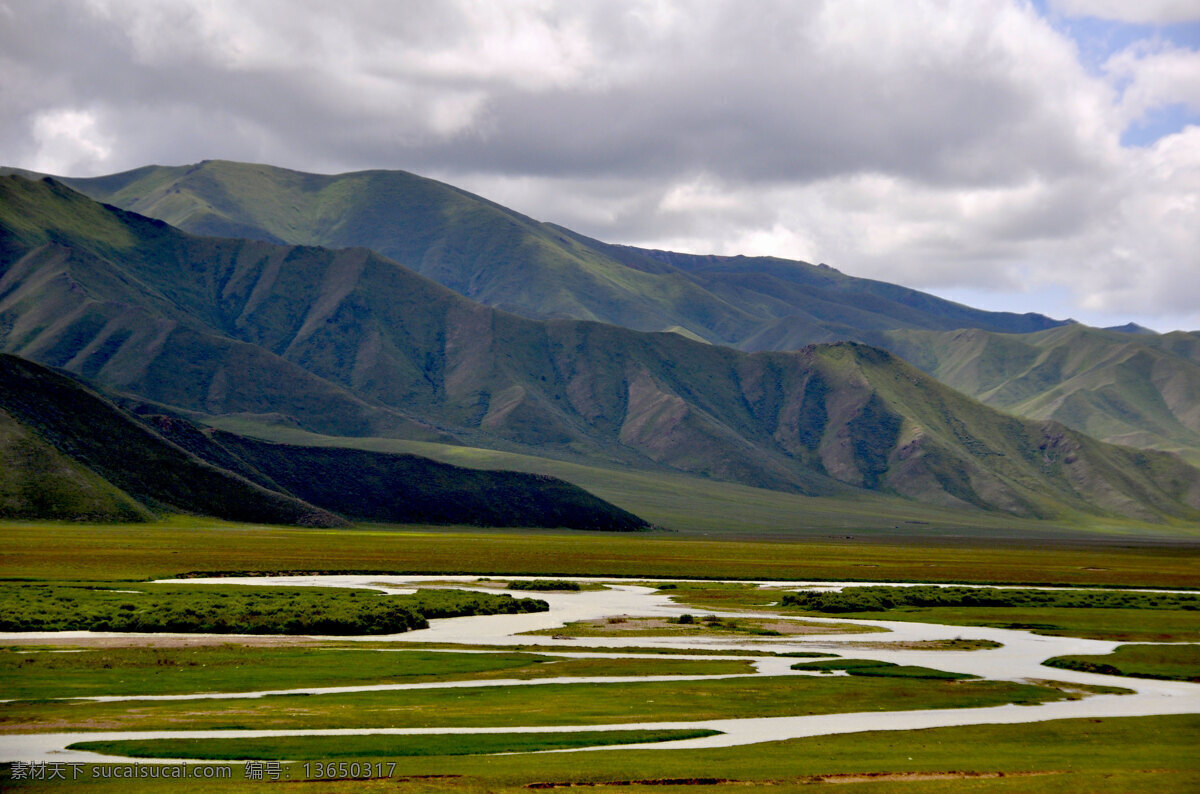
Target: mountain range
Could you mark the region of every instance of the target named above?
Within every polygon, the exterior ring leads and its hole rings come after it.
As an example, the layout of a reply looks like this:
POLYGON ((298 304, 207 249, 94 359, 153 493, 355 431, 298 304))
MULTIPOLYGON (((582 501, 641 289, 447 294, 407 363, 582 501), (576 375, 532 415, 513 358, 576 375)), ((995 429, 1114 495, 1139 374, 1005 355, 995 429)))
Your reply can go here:
POLYGON ((566 318, 597 321, 643 331, 668 331, 749 351, 797 349, 818 342, 859 341, 892 351, 956 389, 1003 410, 1034 419, 1052 419, 1110 442, 1176 452, 1200 464, 1200 363, 1193 352, 1196 334, 1160 336, 1137 327, 1116 335, 1038 315, 982 311, 893 284, 847 276, 827 266, 767 257, 700 256, 606 244, 552 224, 541 223, 455 187, 400 171, 372 171, 326 176, 242 163, 207 161, 192 166, 151 166, 105 177, 62 180, 88 196, 158 219, 195 234, 240 237, 291 245, 368 248, 479 302, 534 319, 566 318))
MULTIPOLYGON (((240 416, 285 423, 332 436, 376 435, 472 444, 605 465, 672 471, 821 496, 877 491, 935 504, 1038 517, 1091 514, 1192 522, 1200 518, 1200 472, 1173 456, 1104 444, 1053 421, 1022 419, 998 412, 949 388, 891 353, 853 341, 782 351, 745 352, 674 333, 647 333, 592 321, 518 316, 469 299, 366 247, 334 249, 256 239, 196 236, 133 212, 97 203, 58 181, 0 178, 0 349, 72 372, 148 404, 195 417, 240 416)), ((436 223, 405 238, 423 241, 426 263, 478 246, 469 232, 474 215, 498 212, 517 227, 529 220, 442 185, 449 205, 435 205, 454 232, 436 223)), ((881 284, 881 307, 934 318, 947 302, 881 284)), ((698 285, 672 263, 680 256, 625 250, 626 259, 645 258, 643 271, 609 258, 625 271, 669 276, 671 283, 698 285)), ((370 207, 357 215, 330 213, 329 226, 369 225, 370 207)), ((585 244, 563 230, 533 224, 534 238, 557 234, 568 248, 585 244)), ((475 254, 481 281, 491 281, 489 261, 475 254)), ((128 173, 108 185, 117 193, 136 182, 128 173)), ((1050 320, 1004 315, 1005 320, 1045 326, 1050 320)), ((703 258, 685 258, 695 273, 705 273, 703 258)), ((837 284, 848 277, 816 266, 837 284)), ((848 290, 846 303, 867 303, 848 290)), ((218 218, 202 231, 222 231, 218 218)), ((140 180, 163 174, 143 168, 140 180)))
POLYGON ((225 161, 207 161, 189 167, 152 166, 106 177, 61 180, 97 200, 160 219, 193 234, 245 238, 292 245, 368 248, 476 301, 535 319, 566 318, 597 321, 643 331, 675 330, 703 340, 748 350, 791 349, 823 341, 874 341, 869 332, 896 328, 947 329, 967 327, 1006 332, 1041 330, 1063 324, 1042 316, 980 311, 897 285, 846 276, 830 267, 770 258, 694 256, 605 244, 551 224, 542 223, 454 187, 401 171, 373 171, 327 176, 225 161))
POLYGON ((1164 334, 1095 328, 1075 324, 1028 334, 997 334, 970 328, 952 332, 888 331, 886 347, 950 386, 1004 411, 1035 419, 1051 419, 1105 440, 1134 447, 1174 451, 1194 463, 1200 463, 1200 332, 1173 332, 1164 334))

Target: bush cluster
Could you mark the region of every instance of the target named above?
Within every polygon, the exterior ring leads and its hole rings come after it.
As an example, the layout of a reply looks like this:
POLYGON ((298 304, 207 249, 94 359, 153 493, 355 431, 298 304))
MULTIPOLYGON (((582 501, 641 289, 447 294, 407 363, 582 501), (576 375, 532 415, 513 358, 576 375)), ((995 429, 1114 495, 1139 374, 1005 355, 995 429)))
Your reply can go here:
POLYGON ((781 600, 782 605, 797 607, 811 611, 831 613, 854 612, 875 612, 906 607, 1042 607, 1200 610, 1200 594, 1088 590, 1052 590, 920 586, 903 587, 882 586, 845 587, 839 592, 819 592, 807 591, 785 594, 781 600))
POLYGON ((8 584, 0 587, 0 631, 63 631, 70 630, 239 634, 303 634, 346 635, 399 633, 427 627, 429 619, 472 615, 525 613, 549 609, 545 601, 455 590, 422 590, 410 595, 384 595, 368 590, 278 589, 253 586, 197 587, 144 586, 145 592, 125 593, 107 587, 72 585, 8 584))
POLYGON ((564 580, 541 580, 515 581, 510 581, 507 589, 522 591, 580 591, 581 587, 580 583, 564 580))

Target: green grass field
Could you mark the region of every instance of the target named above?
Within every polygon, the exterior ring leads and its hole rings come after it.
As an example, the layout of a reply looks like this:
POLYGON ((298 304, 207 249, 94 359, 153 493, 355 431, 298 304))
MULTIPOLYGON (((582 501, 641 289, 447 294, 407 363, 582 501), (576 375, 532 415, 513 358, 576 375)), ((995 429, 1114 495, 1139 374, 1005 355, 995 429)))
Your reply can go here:
POLYGON ((962 608, 918 608, 896 611, 852 613, 843 616, 867 619, 895 620, 970 626, 1027 629, 1039 634, 1132 642, 1200 642, 1200 613, 1182 610, 1127 610, 1040 608, 962 608))
POLYGON ((245 728, 249 729, 578 725, 838 713, 842 712, 981 707, 1009 703, 1037 703, 1063 699, 1066 695, 1055 688, 1000 681, 956 681, 790 677, 723 678, 710 681, 604 683, 416 690, 314 695, 291 695, 215 701, 129 701, 80 704, 54 701, 19 701, 8 703, 0 714, 0 733, 111 730, 140 730, 245 728))
MULTIPOLYGON (((219 644, 193 648, 103 648, 80 654, 0 654, 0 686, 22 699, 0 709, 0 732, 118 729, 571 724, 977 706, 1081 696, 1049 686, 897 677, 750 678, 693 682, 566 685, 235 699, 225 701, 86 703, 37 700, 65 687, 77 693, 223 690, 480 677, 740 672, 748 668, 737 660, 600 659, 545 661, 511 647, 493 655, 372 652, 380 643, 308 646, 285 637, 276 649, 219 644)), ((1200 554, 1189 548, 1112 544, 1031 546, 963 540, 810 539, 790 542, 751 542, 666 535, 627 535, 378 527, 331 531, 249 526, 183 518, 145 527, 6 522, 0 529, 0 576, 27 584, 90 580, 115 589, 137 589, 144 579, 198 571, 351 571, 443 573, 617 576, 791 578, 1200 587, 1200 554)), ((712 778, 702 791, 744 791, 748 785, 798 786, 822 777, 889 790, 1137 791, 1185 790, 1200 783, 1194 747, 1198 718, 1166 717, 1131 720, 1073 721, 830 737, 707 751, 632 751, 471 758, 434 741, 423 748, 443 756, 403 757, 379 750, 397 763, 394 779, 322 783, 326 790, 369 791, 408 777, 415 791, 516 791, 533 782, 561 783, 659 781, 653 785, 621 785, 621 790, 671 791, 662 781, 712 778)), ((1006 620, 1071 619, 1097 631, 1195 631, 1196 612, 1182 613, 1191 623, 1172 627, 1163 623, 1175 610, 1060 609, 1061 615, 1001 615, 1006 620), (1131 614, 1142 626, 1122 623, 1131 614)), ((755 608, 778 602, 784 591, 678 580, 675 596, 715 608, 755 608)), ((87 780, 96 791, 225 791, 272 784, 246 780, 172 782, 87 780)), ((5 780, 0 769, 0 789, 25 787, 25 782, 5 780)), ((354 740, 346 752, 374 752, 354 740)))
POLYGON ((622 576, 1007 583, 1200 588, 1200 547, 1048 544, 1015 544, 974 540, 925 540, 821 538, 787 542, 711 540, 675 536, 543 531, 483 531, 458 528, 384 527, 329 531, 233 524, 203 519, 181 518, 153 525, 99 525, 10 521, 0 522, 0 578, 29 580, 140 580, 198 572, 378 572, 622 576))
POLYGON ((1175 645, 1127 645, 1118 647, 1112 654, 1102 655, 1056 657, 1045 662, 1048 666, 1079 671, 1136 677, 1200 682, 1200 645, 1193 644, 1175 645))
POLYGON ((531 752, 581 747, 658 742, 711 736, 718 732, 707 730, 615 730, 607 731, 513 734, 466 734, 423 736, 385 735, 341 736, 334 743, 326 736, 277 737, 264 739, 105 741, 77 743, 70 748, 107 754, 143 758, 183 758, 205 760, 231 760, 258 759, 274 761, 462 755, 531 752))
MULTIPOLYGON (((1200 732, 1200 715, 1184 716, 1064 720, 1018 725, 973 726, 828 736, 701 751, 629 750, 523 756, 399 758, 389 777, 372 780, 324 780, 320 791, 347 792, 404 790, 425 792, 510 793, 530 791, 529 784, 589 786, 603 792, 606 783, 623 792, 704 792, 708 794, 734 794, 755 786, 781 791, 813 783, 842 783, 848 791, 891 792, 1092 792, 1180 792, 1200 789, 1200 758, 1195 751, 1195 738, 1200 732), (682 785, 704 780, 708 785, 682 785)), ((6 779, 0 770, 0 786, 13 789, 115 791, 223 792, 268 789, 292 792, 303 779, 303 765, 293 764, 289 781, 246 781, 238 769, 230 782, 208 780, 160 781, 93 778, 89 765, 79 781, 36 783, 6 779)))
POLYGON ((793 670, 817 670, 825 672, 846 671, 850 676, 909 678, 944 680, 963 680, 977 677, 969 675, 944 671, 918 666, 899 665, 894 663, 871 660, 851 659, 835 659, 812 662, 804 662, 791 665, 793 670))
POLYGON ((527 653, 501 652, 484 654, 410 650, 385 651, 313 647, 253 647, 234 645, 187 647, 148 647, 31 649, 18 646, 0 649, 0 689, 8 699, 33 699, 117 695, 159 695, 289 689, 317 687, 514 678, 522 679, 574 676, 711 675, 753 673, 750 663, 738 660, 634 659, 623 658, 601 659, 556 658, 527 653))

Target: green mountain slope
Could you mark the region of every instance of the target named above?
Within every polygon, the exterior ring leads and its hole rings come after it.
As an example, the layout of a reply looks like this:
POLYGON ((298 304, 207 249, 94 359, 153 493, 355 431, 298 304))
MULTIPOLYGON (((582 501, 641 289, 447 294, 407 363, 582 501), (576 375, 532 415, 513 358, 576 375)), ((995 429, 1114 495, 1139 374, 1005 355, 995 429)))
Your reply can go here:
POLYGON ((1030 516, 1055 516, 1078 512, 1195 520, 1200 499, 1200 472, 1171 457, 1100 444, 1056 424, 1012 419, 960 395, 885 352, 859 344, 817 346, 794 352, 748 354, 666 333, 644 334, 609 325, 566 320, 534 321, 484 307, 369 251, 274 246, 263 242, 193 237, 135 214, 101 207, 56 183, 0 178, 0 346, 40 360, 91 374, 103 385, 208 416, 279 413, 307 430, 335 435, 369 435, 322 408, 331 393, 376 412, 359 423, 377 435, 425 432, 474 444, 611 465, 671 469, 763 487, 831 495, 870 489, 943 505, 968 506, 1030 516))
POLYGON ((906 331, 888 333, 886 346, 945 383, 992 406, 1035 419, 1052 419, 1101 439, 1130 446, 1176 451, 1194 462, 1200 462, 1200 332, 1160 334, 1070 326, 1026 335, 994 334, 976 330, 936 333, 906 331))
POLYGON ((798 348, 813 342, 851 340, 873 342, 870 331, 899 328, 943 329, 977 327, 1014 333, 1060 324, 1042 316, 984 312, 893 285, 844 276, 831 268, 775 259, 732 257, 698 257, 608 245, 554 225, 541 223, 454 187, 400 171, 372 171, 329 176, 307 174, 261 165, 207 161, 193 166, 148 167, 106 177, 62 180, 92 197, 147 215, 197 234, 242 237, 304 245, 369 248, 475 300, 528 317, 594 320, 644 331, 678 329, 697 338, 750 350, 798 348))
POLYGON ((18 357, 0 354, 0 406, 8 420, 10 459, 25 450, 31 464, 5 470, 9 489, 21 489, 26 507, 12 501, 5 515, 16 517, 134 520, 149 518, 150 510, 204 514, 239 521, 326 526, 343 526, 344 520, 287 495, 267 489, 212 466, 162 438, 94 392, 75 381, 18 357))
POLYGON ((148 520, 153 513, 95 473, 63 454, 5 411, 0 411, 0 517, 29 519, 78 520, 93 522, 134 522, 148 520))

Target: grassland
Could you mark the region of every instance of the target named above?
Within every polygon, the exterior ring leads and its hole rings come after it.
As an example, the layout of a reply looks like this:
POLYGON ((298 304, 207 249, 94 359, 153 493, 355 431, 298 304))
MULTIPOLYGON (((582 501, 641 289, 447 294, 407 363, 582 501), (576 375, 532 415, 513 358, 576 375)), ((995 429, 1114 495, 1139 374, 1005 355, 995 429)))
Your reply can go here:
MULTIPOLYGON (((633 750, 539 755, 534 762, 523 756, 467 757, 422 757, 398 759, 390 780, 324 780, 321 791, 349 792, 394 790, 398 784, 424 792, 529 792, 528 785, 618 787, 621 792, 667 792, 702 791, 706 794, 733 794, 754 786, 780 790, 815 783, 841 783, 854 792, 858 783, 871 792, 1001 791, 1006 792, 1139 792, 1190 791, 1200 788, 1200 759, 1195 752, 1195 736, 1200 734, 1200 715, 1157 717, 1061 720, 1019 725, 992 725, 826 736, 754 745, 752 753, 741 747, 694 751, 633 750), (702 781, 708 785, 682 785, 702 781)), ((220 792, 279 787, 290 792, 303 779, 302 766, 292 765, 292 779, 274 784, 262 781, 167 781, 96 779, 88 772, 79 781, 33 783, 0 779, 5 788, 64 790, 84 785, 90 791, 157 791, 220 792)))
POLYGON ((620 658, 602 659, 559 658, 521 652, 465 653, 413 650, 368 650, 322 647, 253 647, 230 645, 190 647, 50 648, 33 649, 14 647, 0 649, 0 689, 8 699, 38 699, 117 695, 169 695, 208 692, 243 692, 316 687, 433 682, 438 681, 547 678, 570 676, 611 676, 752 674, 750 662, 737 660, 643 659, 620 658))
POLYGON ((1200 616, 1195 612, 1180 610, 1130 610, 1114 609, 933 607, 880 612, 848 613, 844 617, 1029 630, 1038 634, 1133 642, 1200 642, 1200 616))
POLYGON ((835 659, 793 664, 791 669, 806 671, 818 670, 825 672, 844 671, 852 676, 930 679, 941 680, 963 680, 976 678, 976 676, 932 669, 927 667, 904 665, 873 660, 849 659, 835 659))
POLYGON ((46 522, 0 521, 0 576, 8 579, 126 581, 175 576, 191 572, 397 572, 429 574, 490 572, 496 574, 683 577, 911 581, 1200 588, 1200 548, 1125 545, 1009 544, 992 541, 931 541, 825 538, 788 542, 758 542, 604 533, 488 531, 431 527, 367 527, 333 531, 232 524, 218 521, 182 518, 157 524, 100 526, 46 522))
POLYGON ((1036 633, 1097 639, 1161 642, 1200 641, 1200 596, 1193 594, 1149 593, 1106 591, 1061 591, 983 588, 887 587, 850 587, 836 593, 802 592, 783 596, 780 603, 803 614, 838 614, 844 616, 1032 630, 1036 633))
MULTIPOLYGON (((335 531, 297 530, 184 519, 158 525, 101 527, 9 522, 0 533, 0 576, 41 580, 92 579, 117 589, 139 589, 123 583, 197 570, 290 571, 342 570, 617 576, 730 576, 790 578, 1078 583, 1093 585, 1200 586, 1195 557, 1188 549, 1054 546, 1040 550, 1004 544, 819 541, 761 543, 670 537, 376 528, 335 531)), ((873 791, 958 789, 968 775, 1006 775, 969 784, 1017 790, 1185 790, 1200 784, 1193 743, 1200 717, 1166 717, 1122 720, 1077 721, 831 737, 708 751, 613 751, 527 757, 396 757, 396 779, 322 784, 328 790, 370 790, 394 785, 402 775, 425 791, 515 791, 532 782, 572 783, 709 778, 731 781, 728 791, 744 791, 747 783, 784 785, 814 782, 817 777, 869 782, 873 791)), ((1075 697, 1057 689, 1000 682, 825 676, 583 686, 551 684, 529 687, 286 697, 183 703, 66 703, 26 700, 6 705, 0 729, 6 732, 112 728, 315 727, 571 724, 969 706, 1075 697)), ((226 660, 195 672, 195 685, 211 689, 284 688, 310 675, 311 685, 338 685, 337 675, 375 683, 398 673, 379 657, 410 657, 403 681, 423 680, 420 651, 368 655, 371 644, 347 650, 305 647, 169 649, 166 658, 181 662, 193 651, 226 660), (265 670, 252 672, 238 661, 253 656, 265 670), (346 654, 337 665, 321 664, 332 653, 346 654), (312 666, 300 659, 315 650, 312 666)), ((80 654, 32 654, 59 667, 33 675, 11 672, 20 698, 44 697, 57 681, 83 692, 114 694, 117 680, 147 679, 164 688, 172 679, 147 674, 157 649, 103 649, 80 654), (124 654, 128 664, 87 671, 89 654, 124 654)), ((536 655, 498 648, 498 656, 439 654, 427 664, 445 663, 440 676, 519 677, 573 669, 584 676, 665 671, 665 660, 536 660, 536 655), (458 666, 497 664, 498 669, 454 670, 458 666)), ((683 581, 675 583, 675 596, 709 601, 721 608, 765 606, 781 599, 782 591, 683 581)), ((247 781, 178 783, 86 780, 96 790, 224 791, 245 786, 247 781)), ((1171 610, 1110 610, 1143 618, 1171 610)), ((162 666, 188 677, 195 668, 182 663, 162 666)), ((0 789, 25 786, 0 772, 0 789)), ((632 786, 621 789, 668 791, 671 786, 632 786)), ((1101 629, 1117 617, 1109 613, 1094 620, 1101 629)), ((1063 609, 1080 617, 1094 609, 1063 609)))
POLYGON ((1200 682, 1200 645, 1192 644, 1174 645, 1127 645, 1118 647, 1112 654, 1100 655, 1063 656, 1047 660, 1045 664, 1052 667, 1105 674, 1147 678, 1200 682))
POLYGON ((712 736, 718 732, 709 730, 615 730, 608 731, 514 734, 460 734, 449 736, 364 735, 339 737, 336 743, 322 736, 278 737, 263 739, 107 741, 77 743, 70 748, 107 754, 147 758, 227 759, 301 760, 462 755, 531 752, 593 746, 647 743, 712 736))
POLYGON ((578 725, 822 714, 867 711, 979 707, 1011 703, 1032 704, 1063 699, 1066 695, 1056 688, 999 681, 958 681, 828 678, 788 676, 717 679, 709 681, 643 682, 383 691, 312 695, 287 695, 215 701, 123 701, 85 704, 50 701, 20 701, 9 703, 0 715, 0 733, 112 730, 257 729, 578 725))
POLYGON ((989 650, 1003 647, 1004 644, 988 640, 964 639, 949 639, 922 640, 908 641, 856 641, 839 643, 839 647, 849 650, 856 649, 887 650, 955 651, 989 650))
POLYGON ((509 582, 507 586, 509 590, 530 591, 573 592, 579 592, 585 587, 579 583, 565 580, 549 580, 542 579, 524 581, 520 580, 509 582))
MULTIPOLYGON (((581 652, 607 654, 632 654, 660 656, 664 655, 727 656, 752 656, 756 657, 789 656, 837 656, 830 652, 811 653, 801 652, 782 652, 739 649, 735 648, 723 649, 713 649, 678 647, 641 647, 624 645, 616 646, 593 646, 572 644, 569 649, 572 652, 581 652)), ((564 645, 513 645, 509 646, 435 643, 405 642, 405 648, 447 648, 465 650, 506 650, 535 653, 548 653, 563 652, 564 645)), ((369 646, 373 644, 368 642, 354 644, 369 646)))

